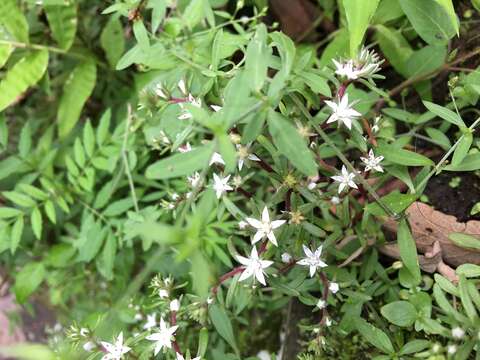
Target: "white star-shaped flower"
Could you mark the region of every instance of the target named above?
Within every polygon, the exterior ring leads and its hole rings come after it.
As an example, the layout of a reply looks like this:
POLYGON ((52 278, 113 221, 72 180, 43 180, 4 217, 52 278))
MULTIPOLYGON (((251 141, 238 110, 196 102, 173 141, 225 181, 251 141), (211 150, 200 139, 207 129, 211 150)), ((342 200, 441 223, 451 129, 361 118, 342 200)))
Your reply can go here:
POLYGON ((377 72, 381 70, 380 66, 383 62, 379 57, 374 51, 370 51, 365 48, 363 48, 356 59, 342 60, 338 61, 336 60, 332 60, 336 68, 336 74, 349 80, 355 80, 361 78, 371 79, 377 72))
POLYGON ((338 61, 334 59, 332 60, 336 68, 335 73, 340 76, 346 78, 350 80, 355 80, 359 78, 359 71, 355 70, 353 61, 351 60, 345 61, 347 62, 339 61, 338 61))
POLYGON ((218 152, 214 152, 210 160, 209 165, 210 166, 214 164, 226 165, 222 157, 218 152))
POLYGON ((259 241, 265 237, 267 237, 270 242, 276 246, 278 246, 278 244, 273 230, 278 228, 286 222, 286 220, 277 220, 271 221, 267 207, 265 206, 263 210, 261 220, 259 220, 252 218, 246 218, 246 221, 253 227, 257 229, 257 231, 252 240, 252 245, 259 241))
POLYGON ((236 257, 238 262, 245 266, 245 269, 240 276, 239 281, 245 280, 253 276, 263 285, 266 285, 264 268, 267 268, 273 264, 273 261, 263 260, 259 258, 257 250, 255 246, 253 246, 249 259, 238 255, 236 257))
POLYGON ((375 155, 372 148, 369 152, 368 154, 368 158, 362 157, 360 157, 361 161, 366 165, 365 168, 365 172, 372 170, 372 169, 379 172, 383 172, 383 169, 380 163, 384 158, 385 157, 381 156, 375 157, 375 155))
POLYGON ((214 184, 213 183, 213 188, 215 191, 218 200, 221 196, 228 191, 232 191, 233 189, 228 183, 230 176, 230 175, 227 176, 223 178, 217 175, 218 174, 213 174, 214 184))
POLYGON ((304 245, 303 244, 303 249, 306 257, 297 262, 297 264, 305 266, 309 266, 310 277, 313 277, 318 267, 319 268, 320 268, 328 266, 327 264, 323 262, 320 258, 322 251, 322 246, 319 246, 314 252, 304 245))
POLYGON ((340 183, 339 184, 338 193, 340 193, 346 188, 350 188, 358 189, 358 188, 354 181, 355 175, 354 173, 349 173, 345 166, 342 166, 341 175, 334 176, 330 177, 335 181, 340 183))
POLYGON ((172 327, 168 327, 162 317, 160 320, 160 325, 159 332, 154 333, 146 337, 147 340, 153 341, 157 342, 155 344, 154 355, 157 355, 164 347, 170 349, 172 346, 172 339, 174 334, 178 327, 177 325, 172 327))
POLYGON ((153 314, 148 314, 147 317, 146 323, 144 324, 143 329, 148 330, 152 328, 157 326, 156 315, 156 313, 151 313, 153 314))
POLYGON ((242 170, 244 164, 246 159, 257 162, 261 161, 256 155, 249 152, 250 145, 243 146, 240 144, 236 144, 237 151, 238 157, 238 170, 242 170))
POLYGON ((330 123, 338 121, 341 125, 343 123, 350 130, 352 126, 352 121, 361 116, 361 113, 352 108, 352 104, 349 104, 348 98, 348 94, 345 94, 339 102, 335 102, 326 100, 325 102, 332 111, 332 115, 328 118, 327 123, 330 123))
POLYGON ((177 299, 175 299, 170 302, 170 311, 174 312, 178 312, 180 308, 180 301, 177 299))
POLYGON ((120 360, 123 356, 124 354, 128 353, 131 349, 130 347, 126 346, 123 345, 123 332, 121 332, 116 339, 114 344, 102 341, 101 342, 102 347, 103 347, 106 352, 106 353, 102 358, 101 360, 120 360))
MULTIPOLYGON (((185 360, 185 359, 182 354, 178 353, 176 353, 176 360, 185 360)), ((192 358, 191 360, 201 360, 201 356, 197 356, 199 357, 192 358)))

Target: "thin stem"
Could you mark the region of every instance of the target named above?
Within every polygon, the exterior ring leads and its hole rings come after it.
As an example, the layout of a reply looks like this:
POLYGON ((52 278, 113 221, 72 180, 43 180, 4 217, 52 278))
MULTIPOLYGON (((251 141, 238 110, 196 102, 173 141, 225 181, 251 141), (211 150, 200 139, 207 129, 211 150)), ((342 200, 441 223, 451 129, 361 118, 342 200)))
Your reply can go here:
POLYGON ((220 277, 217 283, 211 290, 212 295, 216 295, 218 291, 218 289, 221 285, 224 282, 230 278, 234 277, 237 274, 243 271, 246 268, 243 266, 239 266, 226 273, 220 277))
POLYGON ((130 104, 128 104, 128 110, 127 115, 125 132, 121 151, 125 169, 125 172, 127 176, 130 189, 134 205, 135 210, 138 214, 139 210, 138 202, 135 190, 135 188, 131 172, 129 166, 127 154, 127 150, 128 134, 129 134, 132 115, 132 110, 130 104))
POLYGON ((388 205, 384 203, 376 192, 371 186, 358 172, 354 167, 351 162, 347 159, 334 143, 322 129, 314 123, 313 118, 306 108, 301 102, 295 95, 291 95, 292 99, 322 138, 327 145, 332 148, 335 153, 342 162, 348 169, 349 171, 354 173, 356 177, 367 191, 368 191, 383 210, 390 216, 395 219, 399 219, 399 215, 392 210, 388 205))

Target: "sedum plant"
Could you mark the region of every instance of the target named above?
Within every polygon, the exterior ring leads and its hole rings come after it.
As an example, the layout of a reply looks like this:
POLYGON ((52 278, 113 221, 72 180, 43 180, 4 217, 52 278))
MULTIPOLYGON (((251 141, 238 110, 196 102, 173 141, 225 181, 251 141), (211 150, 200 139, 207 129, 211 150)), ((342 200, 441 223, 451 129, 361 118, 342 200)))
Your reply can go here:
MULTIPOLYGON (((480 155, 475 135, 479 90, 477 69, 463 70, 446 80, 449 96, 434 104, 432 79, 446 69, 451 71, 479 54, 478 49, 457 51, 450 45, 469 30, 468 23, 459 21, 451 0, 367 0, 318 1, 318 6, 330 20, 338 12, 338 29, 320 44, 296 43, 275 26, 263 23, 268 11, 265 2, 138 0, 95 3, 87 1, 3 1, 0 5, 0 61, 3 71, 0 83, 0 127, 1 161, 0 254, 19 304, 38 298, 53 305, 66 331, 52 331, 49 350, 28 345, 4 350, 7 355, 51 359, 224 359, 289 358, 286 342, 291 327, 300 329, 301 359, 359 358, 392 359, 466 359, 478 352, 479 265, 465 263, 452 272, 423 268, 405 210, 421 197, 430 179, 445 171, 474 171, 480 169, 480 155), (309 310, 298 323, 290 322, 295 303, 309 310), (399 250, 397 262, 387 257, 383 249, 394 242, 399 250), (405 104, 410 91, 422 102, 415 112, 405 104), (385 193, 384 185, 395 178, 403 189, 385 193), (415 147, 419 139, 436 148, 434 154, 415 147), (381 226, 388 221, 397 227, 393 237, 381 226), (400 82, 391 89, 389 77, 400 82)), ((461 247, 478 249, 477 239, 460 234, 452 240, 461 247)))

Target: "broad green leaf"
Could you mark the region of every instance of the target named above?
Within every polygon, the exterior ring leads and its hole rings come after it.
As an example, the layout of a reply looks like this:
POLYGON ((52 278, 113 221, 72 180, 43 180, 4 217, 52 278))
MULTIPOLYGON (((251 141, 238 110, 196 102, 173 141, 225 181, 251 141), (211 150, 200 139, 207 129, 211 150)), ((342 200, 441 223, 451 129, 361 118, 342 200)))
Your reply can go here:
POLYGON ((191 274, 193 286, 195 291, 200 297, 204 299, 208 297, 209 293, 210 285, 210 275, 211 277, 210 265, 206 258, 201 252, 197 250, 191 257, 191 274))
POLYGON ((475 154, 470 154, 465 156, 465 157, 461 163, 457 165, 447 165, 444 169, 444 170, 451 171, 474 171, 480 169, 480 153, 473 153, 475 154))
MULTIPOLYGON (((418 195, 412 194, 403 194, 398 191, 394 191, 389 194, 381 198, 382 202, 395 212, 400 213, 406 209, 409 206, 417 199, 418 195)), ((366 206, 365 210, 373 215, 378 216, 382 216, 387 215, 378 203, 371 203, 366 206)))
POLYGON ((77 261, 85 262, 89 262, 93 260, 101 248, 108 231, 108 228, 104 228, 101 231, 99 226, 94 226, 86 233, 86 241, 83 242, 80 247, 78 256, 77 261))
POLYGON ((62 139, 67 136, 76 124, 79 119, 83 106, 92 92, 96 81, 96 66, 94 61, 89 59, 77 65, 70 75, 63 89, 63 94, 60 101, 57 117, 59 137, 62 139))
POLYGON ((381 144, 377 149, 378 154, 384 156, 387 161, 397 164, 407 166, 432 166, 434 165, 433 161, 426 157, 420 154, 411 151, 405 150, 393 145, 385 144, 381 144))
POLYGON ((417 317, 417 313, 416 309, 412 304, 407 301, 395 301, 387 304, 380 309, 381 313, 387 320, 393 324, 401 327, 405 327, 413 325, 417 317))
POLYGON ((112 68, 116 68, 115 67, 122 56, 125 50, 125 39, 122 25, 120 21, 117 17, 111 17, 107 23, 102 31, 100 38, 100 42, 101 46, 104 51, 109 64, 112 68))
POLYGON ((26 195, 16 191, 7 191, 2 193, 4 197, 11 201, 15 204, 19 206, 28 208, 37 206, 36 205, 36 203, 33 199, 26 195))
POLYGON ((34 51, 30 53, 17 62, 7 73, 0 83, 0 112, 16 101, 18 97, 24 93, 29 87, 35 85, 42 77, 47 67, 48 61, 48 50, 43 50, 39 51, 34 51))
POLYGON ((26 194, 37 200, 45 201, 49 196, 47 193, 40 189, 36 187, 29 184, 23 183, 18 185, 18 188, 26 194))
POLYGON ((407 62, 407 71, 408 77, 419 77, 433 72, 440 68, 445 62, 447 54, 447 50, 446 46, 426 46, 418 50, 413 52, 407 62))
POLYGON ((414 28, 421 38, 429 44, 434 45, 445 44, 456 34, 456 30, 452 23, 451 19, 444 7, 434 0, 424 0, 420 1, 416 0, 400 0, 400 5, 414 28))
POLYGON ((226 133, 222 133, 218 135, 218 145, 219 151, 223 158, 225 162, 225 169, 228 174, 234 171, 237 164, 237 153, 234 146, 231 141, 230 137, 226 133))
POLYGON ((468 153, 472 144, 473 140, 473 136, 471 132, 466 132, 460 140, 454 152, 452 159, 452 166, 456 166, 460 164, 464 160, 468 153))
POLYGON ((312 72, 304 71, 299 74, 305 82, 305 84, 314 92, 331 98, 331 90, 327 80, 319 75, 312 72))
POLYGON ((133 25, 133 29, 134 35, 139 45, 142 50, 147 51, 150 46, 150 42, 149 38, 148 33, 142 20, 138 19, 134 21, 133 25))
POLYGON ((223 308, 216 304, 214 304, 209 307, 209 315, 212 322, 215 328, 222 338, 224 338, 231 347, 237 351, 237 347, 233 330, 232 325, 230 319, 223 308))
POLYGON ((379 0, 343 0, 343 4, 347 20, 349 34, 350 50, 350 58, 356 58, 359 48, 362 44, 364 35, 377 8, 379 0))
POLYGON ((109 217, 114 217, 125 213, 134 206, 133 200, 130 198, 126 198, 124 199, 118 200, 113 202, 103 211, 103 215, 109 217))
POLYGON ((1 206, 0 209, 0 219, 3 219, 15 217, 22 215, 23 213, 22 211, 16 208, 1 206))
POLYGON ((398 225, 397 236, 397 241, 400 253, 401 259, 404 265, 408 270, 414 278, 417 283, 420 283, 421 279, 421 275, 420 270, 418 259, 417 250, 415 242, 411 234, 410 229, 405 219, 402 219, 398 225))
POLYGON ((46 272, 45 268, 43 264, 39 262, 31 262, 26 265, 16 274, 15 279, 14 292, 16 296, 17 301, 22 304, 26 301, 29 296, 38 288, 45 278, 46 272))
POLYGON ((16 219, 16 220, 12 227, 11 233, 11 237, 10 250, 13 255, 20 244, 23 233, 24 227, 24 219, 23 214, 16 219))
POLYGON ((399 0, 381 0, 378 6, 373 19, 372 18, 372 23, 377 24, 384 24, 386 23, 404 16, 405 15, 400 5, 399 0))
POLYGON ((394 349, 390 339, 384 332, 361 318, 355 318, 354 323, 356 328, 362 337, 363 337, 370 343, 374 346, 386 353, 390 354, 394 353, 394 349))
POLYGON ((62 49, 67 50, 70 48, 74 41, 77 28, 77 5, 73 3, 69 5, 49 6, 44 7, 49 25, 52 32, 52 36, 62 49))
POLYGON ((273 142, 281 153, 301 172, 308 176, 313 176, 317 174, 317 166, 313 154, 308 147, 306 142, 299 133, 296 127, 291 124, 284 116, 274 111, 270 111, 268 118, 269 131, 272 136, 273 142))
POLYGON ((419 352, 431 346, 431 342, 427 340, 412 340, 405 344, 401 349, 399 355, 403 355, 414 354, 419 352))
POLYGON ((0 22, 12 36, 16 40, 25 43, 29 43, 29 30, 28 23, 25 16, 22 12, 17 5, 17 0, 2 0, 0 3, 0 22))
POLYGON ((35 207, 32 211, 30 219, 31 224, 33 232, 37 239, 41 239, 42 231, 42 218, 41 213, 38 207, 35 207))
POLYGON ((248 80, 248 84, 251 90, 257 92, 261 90, 267 78, 267 72, 270 59, 271 49, 266 45, 267 37, 267 30, 265 24, 260 24, 257 28, 256 32, 248 45, 246 54, 245 75, 244 75, 248 80))
POLYGON ((471 235, 466 234, 462 233, 450 233, 448 236, 449 239, 457 245, 461 247, 466 248, 476 249, 480 250, 480 239, 477 238, 471 235))
POLYGON ((459 115, 451 110, 442 106, 433 103, 428 101, 423 101, 423 103, 429 111, 441 118, 461 128, 466 126, 465 124, 459 115))
POLYGON ((172 155, 165 159, 160 160, 149 166, 146 171, 145 176, 149 179, 157 179, 157 180, 190 175, 190 174, 207 166, 212 154, 212 144, 202 146, 185 153, 176 154, 172 155))
POLYGON ((205 17, 205 0, 191 0, 188 5, 183 14, 183 19, 187 27, 191 29, 201 22, 205 17))
POLYGON ((382 25, 377 25, 376 27, 379 44, 382 52, 397 72, 405 77, 409 76, 407 65, 409 59, 413 53, 411 46, 401 33, 400 31, 396 31, 382 25))
POLYGON ((453 0, 435 0, 441 5, 442 5, 446 12, 457 35, 458 37, 459 33, 459 21, 455 11, 455 9, 453 5, 453 0))
POLYGON ((11 54, 14 50, 14 48, 12 45, 6 44, 0 44, 0 68, 1 68, 5 65, 11 54))

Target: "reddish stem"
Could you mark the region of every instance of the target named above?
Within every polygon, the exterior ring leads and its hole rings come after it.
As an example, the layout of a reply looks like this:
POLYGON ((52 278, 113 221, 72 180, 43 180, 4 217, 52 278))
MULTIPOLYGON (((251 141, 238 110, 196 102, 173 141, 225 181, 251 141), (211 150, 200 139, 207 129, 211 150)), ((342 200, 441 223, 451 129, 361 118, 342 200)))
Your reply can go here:
POLYGON ((220 277, 218 283, 213 287, 211 291, 213 295, 216 295, 218 291, 219 286, 228 279, 243 271, 246 268, 243 266, 239 266, 230 271, 231 272, 226 273, 220 277))
POLYGON ((368 135, 369 141, 372 145, 376 147, 377 146, 377 142, 375 137, 373 133, 370 125, 368 121, 364 118, 362 118, 362 120, 363 126, 366 131, 368 135))
POLYGON ((268 172, 275 172, 273 168, 267 163, 262 159, 255 154, 260 161, 255 162, 262 168, 268 172))
POLYGON ((183 103, 188 102, 188 98, 178 98, 172 97, 169 99, 169 103, 174 104, 183 103))
MULTIPOLYGON (((320 277, 322 281, 324 289, 323 290, 322 296, 322 300, 326 303, 329 293, 329 281, 326 275, 322 272, 321 271, 320 276, 320 277)), ((328 317, 328 311, 326 305, 322 310, 322 317, 320 322, 320 326, 325 324, 328 317)))

